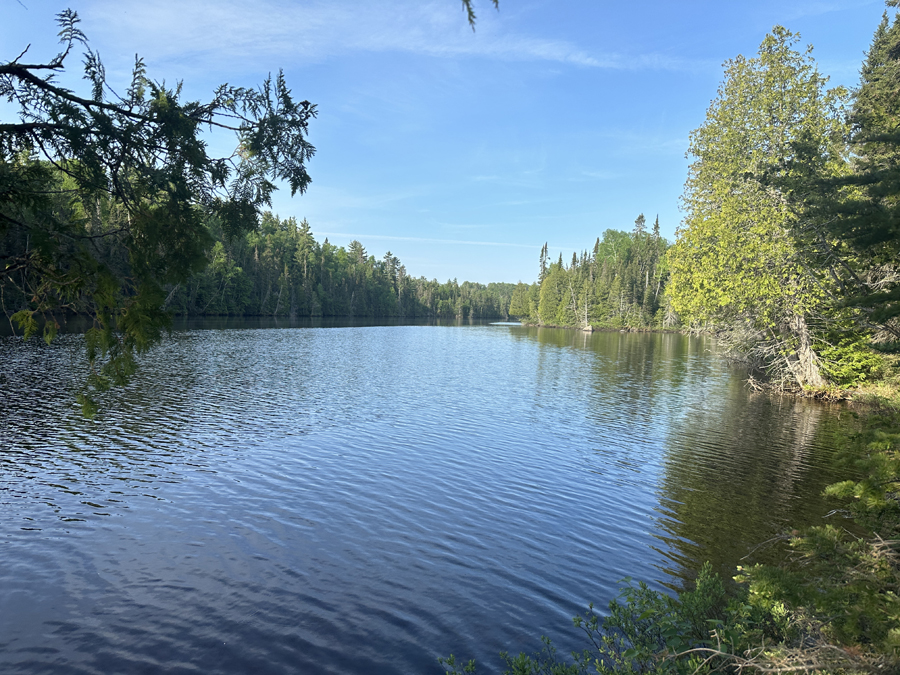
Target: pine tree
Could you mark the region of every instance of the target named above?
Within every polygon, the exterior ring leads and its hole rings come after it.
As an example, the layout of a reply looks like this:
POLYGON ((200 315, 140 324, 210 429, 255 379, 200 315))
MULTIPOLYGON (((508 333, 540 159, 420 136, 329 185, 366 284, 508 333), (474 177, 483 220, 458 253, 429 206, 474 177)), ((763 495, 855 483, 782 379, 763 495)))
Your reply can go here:
POLYGON ((539 283, 543 283, 544 280, 547 274, 548 258, 548 245, 546 241, 541 250, 539 265, 539 283))

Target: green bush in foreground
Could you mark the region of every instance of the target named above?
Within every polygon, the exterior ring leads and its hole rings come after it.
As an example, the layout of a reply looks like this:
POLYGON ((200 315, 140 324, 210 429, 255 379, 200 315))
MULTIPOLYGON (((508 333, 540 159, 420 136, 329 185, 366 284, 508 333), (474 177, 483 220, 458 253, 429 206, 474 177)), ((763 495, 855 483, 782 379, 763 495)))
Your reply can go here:
MULTIPOLYGON (((549 639, 542 638, 544 646, 541 652, 530 656, 524 653, 514 657, 505 653, 501 654, 509 675, 577 675, 582 673, 615 674, 709 672, 725 661, 749 638, 777 639, 784 635, 789 625, 774 614, 747 603, 748 592, 730 593, 708 563, 702 569, 693 590, 680 593, 677 598, 651 589, 643 581, 634 586, 629 578, 618 599, 611 601, 607 617, 598 616, 591 605, 585 616, 573 618, 574 625, 584 632, 591 646, 580 653, 572 653, 569 661, 561 660, 549 639)), ((452 656, 440 661, 450 673, 475 673, 475 665, 472 661, 460 668, 452 656)))
MULTIPOLYGON (((727 589, 708 563, 703 566, 693 590, 680 592, 675 598, 629 580, 605 617, 597 616, 592 605, 586 615, 572 620, 587 636, 588 648, 562 659, 545 636, 541 652, 531 655, 502 653, 507 675, 649 674, 698 675, 715 672, 808 673, 900 673, 900 427, 900 414, 868 416, 862 431, 847 439, 844 457, 848 470, 861 478, 831 485, 825 493, 849 501, 845 514, 856 520, 857 534, 828 524, 776 537, 786 556, 780 565, 758 565, 737 569, 738 587, 727 589)), ((474 660, 462 666, 452 656, 439 660, 449 674, 475 673, 474 660)))
POLYGON ((802 536, 790 539, 790 559, 780 567, 756 566, 739 572, 738 579, 749 582, 751 594, 761 599, 777 599, 822 621, 824 636, 832 643, 851 653, 892 661, 897 669, 900 648, 900 517, 900 417, 895 415, 870 415, 864 422, 863 430, 850 439, 844 458, 847 469, 861 477, 830 485, 825 494, 849 500, 846 515, 851 516, 864 535, 855 537, 844 529, 829 525, 809 528, 802 536))

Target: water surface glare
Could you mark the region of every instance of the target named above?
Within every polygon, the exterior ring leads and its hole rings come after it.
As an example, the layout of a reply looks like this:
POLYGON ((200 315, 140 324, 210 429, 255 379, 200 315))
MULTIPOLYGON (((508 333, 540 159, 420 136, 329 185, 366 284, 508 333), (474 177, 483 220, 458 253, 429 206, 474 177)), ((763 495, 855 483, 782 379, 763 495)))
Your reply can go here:
POLYGON ((451 327, 421 326, 179 331, 144 358, 136 381, 106 398, 95 421, 84 420, 73 400, 82 367, 82 337, 66 334, 51 346, 0 337, 0 673, 441 673, 435 657, 451 653, 479 660, 482 673, 500 672, 498 651, 537 650, 541 633, 552 637, 562 653, 582 646, 569 621, 592 601, 602 607, 616 594, 622 576, 675 586, 708 558, 725 572, 755 545, 786 528, 818 521, 830 507, 818 495, 834 479, 830 438, 843 423, 839 409, 748 393, 736 371, 714 355, 711 341, 684 336, 577 332, 504 325, 451 327))

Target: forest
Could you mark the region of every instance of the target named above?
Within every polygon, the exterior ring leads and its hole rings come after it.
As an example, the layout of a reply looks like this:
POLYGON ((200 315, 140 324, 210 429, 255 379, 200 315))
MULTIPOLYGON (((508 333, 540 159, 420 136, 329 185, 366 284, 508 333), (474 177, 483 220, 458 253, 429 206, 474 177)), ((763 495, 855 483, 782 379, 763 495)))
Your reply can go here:
POLYGON ((535 283, 503 284, 429 280, 414 276, 390 251, 378 259, 355 240, 347 249, 314 239, 311 224, 265 211, 278 180, 301 194, 310 181, 305 165, 316 151, 305 135, 318 110, 310 102, 295 102, 282 76, 268 80, 259 91, 223 87, 208 104, 180 103, 178 89, 168 90, 150 81, 138 59, 127 95, 107 101, 103 66, 89 48, 84 71, 95 88, 95 103, 34 74, 59 71, 75 44, 87 44, 73 12, 60 15, 65 51, 50 63, 0 65, 0 94, 21 104, 20 122, 2 124, 3 160, 0 164, 0 300, 4 314, 27 335, 39 330, 51 341, 62 314, 85 314, 94 320, 89 358, 97 375, 92 387, 127 377, 137 354, 159 340, 172 315, 329 316, 480 319, 517 317, 528 323, 589 329, 679 329, 715 334, 729 355, 750 365, 754 383, 783 390, 823 391, 873 380, 900 337, 898 162, 900 140, 895 129, 900 29, 885 13, 862 69, 859 87, 852 93, 841 87, 829 88, 812 55, 789 30, 777 26, 752 58, 738 57, 725 64, 724 79, 702 125, 690 135, 691 162, 682 200, 685 217, 672 244, 641 213, 630 231, 606 229, 590 248, 551 261, 546 243, 539 253, 535 283), (205 124, 236 132, 240 150, 230 157, 207 157, 200 131, 205 124), (143 153, 152 146, 155 156, 149 165, 143 153))
POLYGON ((509 318, 508 309, 514 285, 500 283, 482 284, 452 280, 444 283, 410 275, 400 260, 389 251, 380 259, 370 255, 359 241, 352 241, 347 249, 333 245, 326 239, 320 244, 314 237, 308 222, 289 218, 283 220, 269 212, 264 212, 258 229, 239 238, 224 239, 219 228, 212 228, 216 240, 209 252, 209 263, 202 272, 168 290, 167 307, 179 315, 196 316, 224 315, 239 316, 312 317, 448 318, 461 320, 509 318))
POLYGON ((639 216, 631 233, 607 229, 591 251, 574 254, 568 267, 561 260, 548 264, 546 244, 541 250, 538 281, 532 284, 444 282, 411 276, 399 259, 388 251, 380 260, 368 253, 361 242, 353 240, 347 248, 316 240, 307 220, 284 219, 265 211, 258 230, 228 240, 216 226, 209 229, 216 240, 208 254, 208 265, 183 283, 169 286, 165 306, 179 316, 225 316, 450 318, 460 320, 518 318, 526 322, 547 325, 617 329, 622 328, 676 327, 678 318, 665 302, 665 253, 668 243, 660 236, 658 220, 646 233, 644 215, 639 216))
POLYGON ((819 393, 872 381, 884 370, 882 355, 896 351, 900 337, 900 188, 900 138, 895 124, 900 107, 896 91, 900 76, 900 25, 885 14, 861 70, 860 86, 852 93, 841 87, 829 88, 809 49, 799 50, 799 36, 777 26, 752 58, 738 57, 726 63, 724 78, 703 124, 691 134, 688 155, 692 160, 682 199, 685 217, 671 246, 660 235, 657 221, 649 232, 642 214, 630 233, 607 230, 591 249, 548 265, 546 245, 541 254, 538 283, 516 286, 509 313, 531 323, 586 328, 674 328, 715 334, 726 353, 749 366, 754 385, 784 390, 819 393))
POLYGON ((659 328, 670 329, 680 325, 679 319, 667 301, 666 288, 668 277, 665 255, 669 244, 660 234, 658 217, 648 233, 645 216, 640 214, 631 232, 608 229, 596 241, 592 249, 573 254, 570 264, 566 265, 561 254, 556 262, 548 262, 547 244, 541 249, 538 281, 530 285, 518 283, 511 297, 509 313, 528 323, 583 328, 617 329, 630 328, 659 328))

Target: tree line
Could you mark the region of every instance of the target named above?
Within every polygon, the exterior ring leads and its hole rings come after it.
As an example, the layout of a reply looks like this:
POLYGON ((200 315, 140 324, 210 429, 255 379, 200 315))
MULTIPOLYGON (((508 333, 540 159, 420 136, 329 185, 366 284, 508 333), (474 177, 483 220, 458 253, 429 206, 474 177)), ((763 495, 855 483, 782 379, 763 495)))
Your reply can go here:
POLYGON ((701 126, 691 133, 688 154, 692 159, 682 199, 685 216, 672 247, 659 236, 658 221, 648 233, 641 215, 630 233, 607 230, 591 250, 547 265, 546 245, 541 253, 539 282, 516 286, 509 313, 541 325, 613 328, 673 327, 715 333, 728 353, 752 367, 752 381, 782 389, 822 391, 834 386, 855 385, 878 376, 884 364, 880 354, 900 348, 900 124, 900 19, 884 15, 862 66, 860 84, 853 92, 841 87, 828 88, 809 47, 798 50, 799 36, 778 25, 764 39, 756 56, 726 61, 724 78, 701 126))
POLYGON ((79 29, 77 14, 67 10, 59 15, 63 52, 41 63, 27 62, 27 50, 0 67, 0 96, 19 109, 17 119, 0 124, 0 298, 5 312, 28 335, 40 329, 52 341, 58 311, 84 313, 95 320, 87 340, 93 387, 127 379, 136 354, 158 341, 172 311, 191 314, 322 315, 479 318, 512 315, 540 324, 606 328, 681 327, 715 332, 729 349, 778 387, 820 389, 872 379, 882 366, 876 349, 891 350, 900 342, 900 137, 896 124, 900 111, 900 24, 886 14, 876 32, 855 91, 828 87, 808 49, 798 49, 799 36, 779 26, 765 38, 756 56, 727 61, 724 78, 703 124, 690 135, 691 163, 682 201, 686 215, 672 247, 640 216, 631 232, 606 231, 591 249, 551 263, 543 246, 537 282, 515 286, 442 283, 411 278, 394 255, 373 259, 357 241, 346 250, 315 241, 305 224, 263 215, 279 179, 301 194, 311 181, 305 167, 315 151, 305 135, 317 109, 307 101, 296 101, 281 74, 252 89, 221 85, 207 103, 182 101, 181 91, 152 81, 137 58, 129 85, 120 96, 108 84, 103 66, 79 29), (84 72, 92 92, 82 96, 56 84, 56 78, 76 45, 84 47, 84 72), (236 150, 226 157, 209 157, 201 132, 208 127, 235 132, 236 150))
POLYGON ((451 280, 444 283, 410 275, 400 260, 389 251, 380 260, 368 253, 361 242, 353 240, 347 248, 335 246, 326 239, 319 244, 306 220, 282 219, 270 212, 262 214, 259 228, 240 237, 227 239, 214 220, 209 226, 215 241, 208 254, 208 265, 183 283, 170 287, 165 307, 177 314, 196 316, 216 315, 298 317, 358 317, 443 318, 463 320, 507 318, 514 285, 499 283, 484 284, 451 280))
POLYGON ((541 249, 538 281, 530 285, 519 283, 512 294, 509 313, 529 323, 569 327, 613 329, 634 328, 670 328, 678 325, 678 318, 667 301, 666 290, 668 271, 665 255, 669 244, 661 235, 658 217, 648 232, 645 217, 642 213, 636 220, 632 232, 607 229, 590 250, 574 253, 567 266, 561 254, 556 262, 549 262, 547 244, 541 249))

